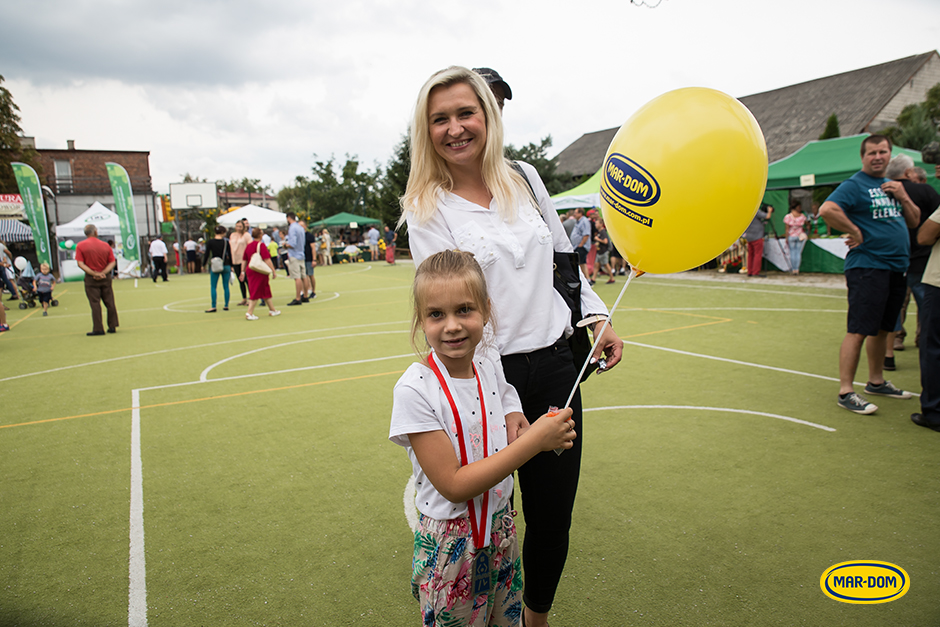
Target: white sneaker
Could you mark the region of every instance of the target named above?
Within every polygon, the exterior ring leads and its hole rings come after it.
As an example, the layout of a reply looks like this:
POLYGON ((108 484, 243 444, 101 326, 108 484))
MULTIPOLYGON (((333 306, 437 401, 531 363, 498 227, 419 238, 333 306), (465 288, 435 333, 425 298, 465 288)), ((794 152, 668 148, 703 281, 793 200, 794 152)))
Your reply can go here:
POLYGON ((251 314, 246 314, 246 320, 252 321, 254 320, 258 320, 259 318, 258 316, 251 314))
POLYGON ((269 311, 269 316, 273 317, 281 315, 281 311, 279 310, 269 311))

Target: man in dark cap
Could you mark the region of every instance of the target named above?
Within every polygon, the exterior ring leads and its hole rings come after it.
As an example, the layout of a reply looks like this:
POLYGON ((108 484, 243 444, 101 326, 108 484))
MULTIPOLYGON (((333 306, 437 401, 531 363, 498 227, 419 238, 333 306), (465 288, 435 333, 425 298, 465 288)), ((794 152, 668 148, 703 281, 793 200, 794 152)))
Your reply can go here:
POLYGON ((505 102, 503 101, 512 99, 512 92, 510 87, 495 70, 488 68, 474 68, 473 71, 485 79, 496 99, 501 113, 505 102))

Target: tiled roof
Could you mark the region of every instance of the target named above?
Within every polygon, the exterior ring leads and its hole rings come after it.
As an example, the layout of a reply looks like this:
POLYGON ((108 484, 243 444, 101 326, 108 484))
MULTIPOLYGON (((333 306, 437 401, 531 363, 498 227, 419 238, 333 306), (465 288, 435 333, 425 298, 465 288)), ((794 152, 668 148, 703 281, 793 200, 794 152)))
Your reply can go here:
MULTIPOLYGON (((868 127, 899 91, 930 58, 939 55, 936 51, 926 53, 740 98, 759 122, 766 139, 770 162, 775 161, 793 153, 809 141, 816 140, 823 131, 830 115, 836 113, 842 136, 877 130, 868 127)), ((558 172, 570 172, 577 177, 593 174, 600 168, 609 145, 619 128, 616 127, 584 134, 555 157, 558 172)))

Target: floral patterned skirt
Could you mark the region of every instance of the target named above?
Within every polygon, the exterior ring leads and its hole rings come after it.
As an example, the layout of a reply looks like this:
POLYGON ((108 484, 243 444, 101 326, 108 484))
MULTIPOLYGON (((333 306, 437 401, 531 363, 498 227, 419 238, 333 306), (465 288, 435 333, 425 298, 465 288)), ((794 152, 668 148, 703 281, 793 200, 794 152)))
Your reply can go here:
POLYGON ((521 563, 513 516, 507 507, 492 516, 490 544, 482 550, 489 556, 491 581, 490 592, 473 596, 473 562, 478 553, 473 544, 470 521, 467 516, 449 520, 437 520, 421 515, 415 535, 412 584, 413 594, 420 604, 423 625, 429 627, 485 626, 516 627, 521 619, 521 598, 522 584, 521 563))

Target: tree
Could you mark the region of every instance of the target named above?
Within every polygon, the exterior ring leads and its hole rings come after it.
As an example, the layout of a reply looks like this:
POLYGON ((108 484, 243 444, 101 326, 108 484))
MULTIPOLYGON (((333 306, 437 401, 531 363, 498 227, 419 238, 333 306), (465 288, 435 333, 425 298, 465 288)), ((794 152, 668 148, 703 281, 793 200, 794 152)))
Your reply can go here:
POLYGON ((548 134, 539 144, 531 143, 518 149, 511 144, 506 145, 504 152, 506 157, 511 160, 519 160, 531 164, 538 172, 550 196, 559 193, 573 187, 573 176, 570 172, 556 173, 556 163, 545 155, 552 144, 552 137, 548 134))
POLYGON ((927 98, 924 104, 928 117, 932 120, 935 125, 940 125, 940 82, 929 89, 927 93, 927 98))
POLYGON ((393 156, 388 162, 382 175, 379 180, 376 211, 375 217, 392 226, 397 223, 401 212, 399 200, 405 193, 410 172, 411 163, 410 146, 410 140, 407 134, 404 134, 395 148, 393 156))
POLYGON ((823 140, 840 137, 840 131, 837 116, 834 112, 827 120, 825 128, 823 132, 818 139, 823 140))
POLYGON ((29 164, 41 177, 42 171, 38 153, 31 147, 22 145, 23 132, 19 124, 21 118, 18 113, 20 109, 15 103, 11 93, 2 84, 5 78, 0 74, 0 193, 9 194, 19 194, 19 189, 11 166, 11 162, 23 162, 29 164))
POLYGON ((904 109, 898 118, 899 124, 897 131, 893 133, 892 139, 896 145, 920 151, 928 143, 937 140, 937 128, 929 116, 925 103, 920 105, 910 105, 904 109), (901 123, 902 115, 905 120, 901 123))
POLYGON ((331 156, 329 160, 318 160, 312 168, 311 178, 297 176, 293 186, 282 189, 277 196, 278 202, 282 209, 295 212, 299 217, 308 221, 316 221, 341 212, 348 212, 371 217, 372 209, 377 203, 376 184, 380 174, 360 169, 358 160, 348 155, 340 173, 336 171, 335 157, 331 156))
POLYGON ((940 121, 940 82, 929 89, 924 102, 907 105, 897 117, 895 126, 884 129, 882 133, 889 137, 895 145, 920 151, 927 144, 938 139, 937 126, 940 121))

